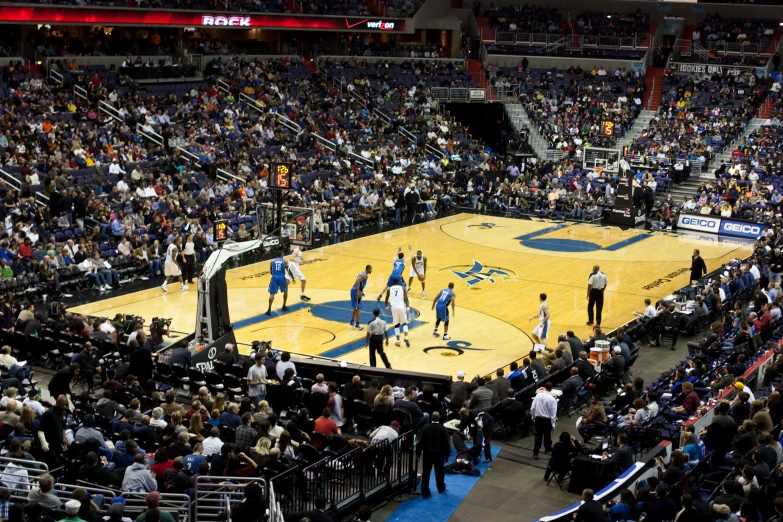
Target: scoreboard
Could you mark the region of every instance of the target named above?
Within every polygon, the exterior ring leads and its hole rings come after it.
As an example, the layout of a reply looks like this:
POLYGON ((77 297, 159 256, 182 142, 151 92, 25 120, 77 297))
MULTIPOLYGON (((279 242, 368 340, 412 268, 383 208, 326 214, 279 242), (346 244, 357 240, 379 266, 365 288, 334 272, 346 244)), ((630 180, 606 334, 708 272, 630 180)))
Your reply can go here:
POLYGON ((271 178, 270 176, 269 185, 270 188, 285 189, 291 189, 291 166, 287 163, 278 163, 272 165, 271 178))

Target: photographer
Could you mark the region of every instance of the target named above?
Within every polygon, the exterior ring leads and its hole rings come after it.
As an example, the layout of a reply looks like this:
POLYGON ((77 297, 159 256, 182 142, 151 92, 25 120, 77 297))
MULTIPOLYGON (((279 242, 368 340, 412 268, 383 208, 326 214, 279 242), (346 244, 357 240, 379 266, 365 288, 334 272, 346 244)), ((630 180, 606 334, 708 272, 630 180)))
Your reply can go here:
POLYGON ((169 336, 169 328, 171 323, 171 319, 164 319, 154 318, 150 326, 150 340, 153 348, 159 348, 164 342, 163 336, 169 336))

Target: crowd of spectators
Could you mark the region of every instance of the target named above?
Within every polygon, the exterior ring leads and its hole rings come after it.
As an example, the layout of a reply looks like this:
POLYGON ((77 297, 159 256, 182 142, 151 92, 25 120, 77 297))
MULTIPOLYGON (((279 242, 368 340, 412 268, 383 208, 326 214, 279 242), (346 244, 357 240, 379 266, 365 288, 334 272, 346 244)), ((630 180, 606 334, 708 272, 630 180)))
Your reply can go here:
MULTIPOLYGON (((632 125, 641 108, 644 91, 644 78, 640 73, 623 69, 608 72, 602 67, 597 67, 590 71, 584 70, 577 66, 566 70, 541 70, 535 69, 521 72, 505 71, 506 82, 520 81, 520 95, 524 97, 530 119, 538 125, 538 131, 549 141, 552 148, 571 152, 586 146, 611 147, 632 125), (605 136, 604 122, 612 122, 614 131, 614 136, 605 136)), ((490 77, 497 72, 491 65, 490 77)))
POLYGON ((505 7, 497 7, 491 2, 485 9, 484 13, 492 27, 498 31, 526 33, 567 34, 571 32, 567 24, 563 19, 559 9, 525 4, 505 7))
POLYGON ((649 15, 641 13, 640 8, 634 13, 619 13, 585 12, 581 13, 576 16, 576 24, 579 35, 585 35, 605 37, 630 37, 646 35, 649 27, 649 15))
POLYGON ((727 43, 752 44, 765 44, 770 41, 778 25, 777 21, 760 19, 722 18, 719 13, 712 14, 708 13, 697 26, 692 37, 693 41, 702 42, 706 44, 714 43, 718 44, 727 43))
POLYGON ((710 77, 680 76, 666 70, 662 103, 650 125, 630 148, 631 154, 641 156, 644 162, 649 159, 674 163, 679 159, 707 164, 714 153, 718 152, 740 134, 754 116, 764 97, 765 89, 756 79, 754 75, 746 75, 723 77, 717 75, 710 77))

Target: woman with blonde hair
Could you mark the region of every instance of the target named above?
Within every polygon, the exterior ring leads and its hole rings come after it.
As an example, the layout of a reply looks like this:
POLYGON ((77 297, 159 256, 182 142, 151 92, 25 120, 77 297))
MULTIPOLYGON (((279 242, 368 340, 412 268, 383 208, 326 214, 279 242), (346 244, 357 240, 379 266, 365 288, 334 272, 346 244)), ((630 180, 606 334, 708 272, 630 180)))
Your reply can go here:
POLYGON ((394 399, 392 394, 392 390, 391 386, 387 384, 382 387, 378 395, 374 398, 373 408, 374 410, 387 411, 391 411, 394 406, 394 399))
POLYGON ((190 420, 189 426, 187 430, 191 441, 199 442, 203 442, 205 438, 203 434, 204 430, 204 424, 202 419, 200 415, 193 415, 190 420))
POLYGON ((225 411, 225 394, 221 393, 218 393, 215 398, 213 405, 213 409, 215 409, 222 413, 225 411))
POLYGON ((258 438, 254 447, 250 451, 250 457, 260 466, 268 459, 271 446, 271 440, 268 438, 263 436, 258 438))
POLYGON ((35 419, 35 413, 33 409, 28 405, 24 405, 21 412, 20 417, 20 422, 24 424, 25 428, 30 431, 37 431, 39 421, 35 419))
POLYGON ((182 432, 187 432, 187 428, 183 425, 183 416, 180 411, 176 411, 170 415, 171 422, 170 423, 174 429, 174 435, 177 435, 182 432))

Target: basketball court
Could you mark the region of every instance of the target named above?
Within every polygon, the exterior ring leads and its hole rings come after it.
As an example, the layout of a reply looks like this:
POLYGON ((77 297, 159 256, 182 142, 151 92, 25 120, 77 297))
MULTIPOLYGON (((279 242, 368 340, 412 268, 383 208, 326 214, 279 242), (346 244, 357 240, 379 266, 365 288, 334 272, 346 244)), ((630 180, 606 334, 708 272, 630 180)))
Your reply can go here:
MULTIPOLYGON (((710 271, 734 258, 749 256, 753 243, 707 235, 681 235, 605 226, 460 214, 307 251, 303 258, 316 262, 302 266, 311 302, 301 302, 299 282, 289 285, 289 311, 281 313, 282 295, 276 297, 271 318, 264 315, 268 304, 269 261, 231 269, 226 274, 229 308, 238 343, 250 343, 254 340, 272 340, 275 349, 322 356, 360 364, 369 364, 369 352, 364 346, 365 333, 350 328, 350 289, 358 273, 369 263, 374 268, 366 286, 362 312, 363 325, 371 319, 377 296, 389 277, 397 247, 421 249, 428 259, 426 298, 422 298, 420 284, 415 278, 410 296, 411 313, 410 348, 394 346, 393 331, 387 353, 393 368, 454 375, 460 369, 470 374, 487 373, 525 355, 533 345, 529 335, 537 323, 527 321, 538 313, 539 293, 547 293, 552 315, 549 345, 555 344, 557 335, 569 329, 586 338, 591 330, 586 324, 586 284, 593 264, 598 263, 609 278, 602 322, 607 331, 631 320, 633 310, 643 310, 645 297, 655 301, 688 284, 692 250, 698 247, 710 271), (450 342, 432 336, 435 316, 431 301, 450 282, 454 282, 457 308, 450 325, 450 342)), ((172 318, 172 330, 192 333, 196 324, 197 293, 194 287, 183 293, 173 284, 167 293, 155 288, 70 308, 75 312, 112 317, 117 313, 142 315, 149 322, 152 317, 172 318)), ((383 309, 386 320, 391 321, 390 312, 383 309)), ((409 263, 404 272, 407 282, 409 263)))

